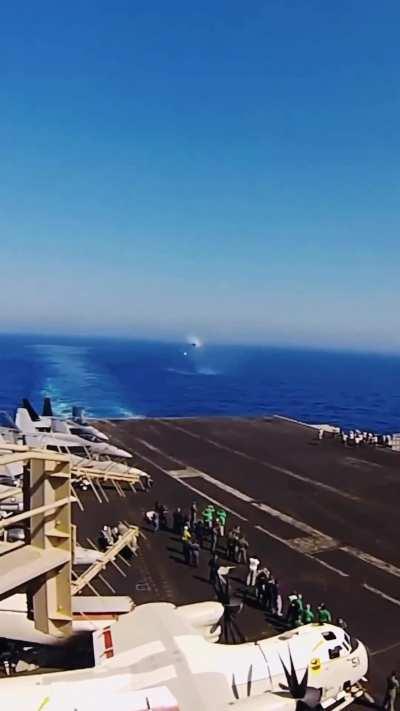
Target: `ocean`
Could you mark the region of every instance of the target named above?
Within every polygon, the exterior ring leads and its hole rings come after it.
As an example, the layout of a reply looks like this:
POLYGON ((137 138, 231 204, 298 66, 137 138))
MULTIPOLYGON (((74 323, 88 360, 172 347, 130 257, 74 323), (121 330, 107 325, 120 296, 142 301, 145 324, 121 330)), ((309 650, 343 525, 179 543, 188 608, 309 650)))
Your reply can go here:
POLYGON ((307 422, 336 424, 345 428, 357 428, 385 432, 400 431, 400 356, 391 356, 266 347, 207 345, 197 348, 185 343, 165 343, 116 339, 0 335, 0 409, 12 413, 22 397, 29 397, 38 409, 44 395, 52 397, 55 412, 70 415, 72 405, 83 406, 88 416, 100 418, 212 416, 265 416, 279 414, 307 422))

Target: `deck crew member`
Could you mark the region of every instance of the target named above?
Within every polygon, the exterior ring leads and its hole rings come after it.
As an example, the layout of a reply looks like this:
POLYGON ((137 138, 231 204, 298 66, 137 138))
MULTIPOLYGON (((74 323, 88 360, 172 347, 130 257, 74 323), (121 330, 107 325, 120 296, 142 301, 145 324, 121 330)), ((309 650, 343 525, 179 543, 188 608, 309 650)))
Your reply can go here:
POLYGON ((198 510, 196 501, 193 501, 190 508, 190 525, 192 529, 195 524, 196 524, 197 518, 197 512, 198 510))
POLYGON ((332 622, 332 616, 330 612, 326 607, 324 603, 321 603, 318 608, 318 620, 319 624, 330 623, 332 622))
POLYGON ((194 539, 190 547, 190 551, 191 565, 198 568, 199 567, 200 557, 200 546, 197 540, 195 539, 194 539))
POLYGON ((395 711, 395 703, 398 691, 399 691, 399 681, 398 676, 396 671, 392 671, 390 675, 387 680, 386 692, 383 704, 383 708, 387 711, 395 711))
POLYGON ((249 567, 246 582, 247 587, 253 587, 255 586, 258 568, 260 564, 260 560, 255 556, 249 557, 249 567))
POLYGON ((211 558, 208 564, 209 566, 209 581, 212 585, 216 585, 218 570, 220 566, 218 559, 218 557, 216 553, 214 553, 211 558))
POLYGON ((264 608, 266 603, 266 589, 268 581, 268 577, 264 568, 262 568, 257 574, 255 583, 256 587, 256 594, 257 602, 260 607, 264 608))
POLYGON ((311 608, 311 607, 310 603, 307 603, 304 610, 303 609, 302 618, 302 623, 305 624, 309 624, 314 622, 314 617, 315 619, 314 613, 311 608))
POLYGON ((219 534, 219 527, 217 523, 214 523, 211 532, 210 547, 211 553, 215 553, 218 544, 219 534))
POLYGON ((219 534, 222 538, 224 536, 226 523, 227 516, 226 511, 221 508, 222 509, 218 509, 216 519, 219 526, 219 534))
POLYGON ((186 563, 188 564, 190 561, 190 556, 189 543, 191 539, 191 534, 189 528, 185 524, 183 531, 181 539, 182 541, 182 550, 184 557, 186 563))
POLYGON ((195 525, 195 532, 196 538, 201 548, 203 548, 204 537, 205 533, 204 524, 202 520, 198 519, 195 525))
POLYGON ((213 520, 214 507, 208 506, 204 509, 203 514, 203 519, 205 527, 205 528, 210 530, 212 528, 213 520))
POLYGON ((247 553, 249 544, 244 534, 239 538, 238 543, 238 563, 242 563, 247 564, 247 553))

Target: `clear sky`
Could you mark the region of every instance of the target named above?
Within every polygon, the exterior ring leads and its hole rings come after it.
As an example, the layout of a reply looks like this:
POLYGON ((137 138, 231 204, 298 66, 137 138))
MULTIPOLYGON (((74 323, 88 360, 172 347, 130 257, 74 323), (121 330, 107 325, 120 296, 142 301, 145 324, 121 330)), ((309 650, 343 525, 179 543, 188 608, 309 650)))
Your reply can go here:
POLYGON ((3 299, 0 320, 1 330, 59 331, 178 338, 190 332, 209 340, 246 341, 400 350, 399 310, 400 284, 400 3, 396 0, 250 0, 167 0, 92 0, 61 2, 4 2, 0 10, 0 142, 0 270, 3 299))

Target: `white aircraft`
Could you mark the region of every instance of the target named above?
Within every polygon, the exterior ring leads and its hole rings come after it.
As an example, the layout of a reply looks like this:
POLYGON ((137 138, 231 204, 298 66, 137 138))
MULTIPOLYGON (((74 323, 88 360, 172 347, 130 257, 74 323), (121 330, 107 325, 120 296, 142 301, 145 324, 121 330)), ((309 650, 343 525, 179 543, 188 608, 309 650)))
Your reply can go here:
POLYGON ((58 432, 64 434, 70 434, 89 439, 91 441, 99 440, 104 441, 109 440, 108 436, 93 426, 81 420, 64 418, 54 416, 50 398, 45 398, 43 405, 42 416, 39 416, 28 399, 24 398, 22 401, 22 407, 27 410, 34 425, 37 430, 43 432, 58 432))
MULTIPOLYGON (((35 628, 33 620, 28 617, 27 598, 24 593, 18 593, 0 601, 0 629, 2 638, 25 645, 44 645, 48 647, 61 647, 71 640, 68 638, 58 637, 41 632, 35 628)), ((87 597, 81 595, 72 598, 72 607, 75 617, 72 624, 73 628, 72 636, 84 632, 92 632, 110 625, 110 618, 114 616, 118 617, 131 611, 133 604, 130 598, 119 596, 99 597, 95 596, 87 597)))
POLYGON ((82 457, 103 456, 114 457, 124 459, 133 457, 131 453, 125 450, 115 447, 107 442, 95 440, 89 440, 74 434, 64 433, 52 431, 48 432, 42 432, 36 425, 36 421, 32 420, 30 412, 25 408, 19 407, 17 411, 15 419, 15 426, 23 439, 26 445, 37 448, 48 449, 82 457))
POLYGON ((15 676, 0 680, 0 698, 7 711, 105 711, 111 708, 121 711, 277 711, 340 710, 350 704, 356 696, 362 694, 361 684, 368 667, 367 651, 360 641, 353 639, 342 629, 329 624, 304 626, 269 639, 264 639, 257 642, 232 645, 214 644, 220 631, 219 623, 225 609, 219 602, 205 602, 178 608, 168 603, 151 603, 140 606, 110 626, 93 633, 95 666, 89 669, 19 677, 15 676))
POLYGON ((151 478, 149 474, 138 468, 119 462, 112 461, 108 459, 97 460, 71 455, 71 461, 73 465, 78 470, 86 469, 90 474, 90 469, 96 469, 101 471, 105 474, 109 474, 111 479, 113 475, 139 476, 143 484, 146 485, 145 479, 148 485, 151 484, 151 478))

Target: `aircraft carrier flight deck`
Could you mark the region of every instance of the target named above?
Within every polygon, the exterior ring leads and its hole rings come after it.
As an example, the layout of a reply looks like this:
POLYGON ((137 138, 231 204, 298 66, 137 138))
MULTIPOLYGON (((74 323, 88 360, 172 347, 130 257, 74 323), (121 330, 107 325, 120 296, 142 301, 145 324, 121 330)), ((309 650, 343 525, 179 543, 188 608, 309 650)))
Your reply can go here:
MULTIPOLYGON (((142 523, 145 512, 152 509, 156 500, 166 506, 170 514, 178 506, 187 511, 194 499, 200 510, 211 501, 228 511, 227 529, 238 524, 248 537, 250 554, 254 554, 278 577, 284 602, 295 589, 315 608, 323 601, 335 618, 344 617, 352 632, 369 646, 371 686, 382 690, 384 679, 392 668, 398 668, 400 660, 400 565, 399 532, 400 458, 398 453, 371 447, 347 447, 328 433, 319 441, 317 429, 278 417, 254 419, 224 418, 99 421, 98 425, 117 445, 132 451, 135 465, 150 474, 154 482, 150 492, 121 496, 114 489, 108 490, 102 506, 90 490, 80 494, 82 508, 75 507, 74 515, 82 545, 89 537, 93 542, 102 525, 125 519, 140 525, 144 535, 132 566, 122 571, 109 566, 95 586, 99 594, 129 594, 137 604, 152 601, 169 601, 180 604, 210 599, 213 595, 208 580, 209 550, 201 551, 199 569, 184 565, 180 538, 170 531, 153 531, 142 523)), ((236 620, 247 640, 276 633, 276 626, 250 599, 236 620)), ((238 564, 231 575, 233 588, 241 592, 247 567, 238 564)))

